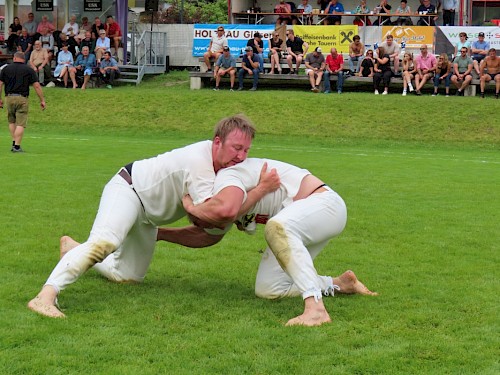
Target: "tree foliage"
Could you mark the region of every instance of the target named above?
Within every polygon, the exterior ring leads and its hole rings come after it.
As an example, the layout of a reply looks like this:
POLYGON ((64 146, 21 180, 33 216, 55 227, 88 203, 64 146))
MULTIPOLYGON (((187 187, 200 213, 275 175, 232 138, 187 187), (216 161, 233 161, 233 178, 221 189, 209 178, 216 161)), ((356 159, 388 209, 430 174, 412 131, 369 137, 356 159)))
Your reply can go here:
MULTIPOLYGON (((165 23, 228 23, 228 11, 227 0, 215 0, 211 1, 191 0, 172 0, 168 2, 171 6, 167 9, 154 13, 154 22, 162 24, 165 23)), ((143 22, 150 22, 150 14, 145 14, 140 16, 143 22)))

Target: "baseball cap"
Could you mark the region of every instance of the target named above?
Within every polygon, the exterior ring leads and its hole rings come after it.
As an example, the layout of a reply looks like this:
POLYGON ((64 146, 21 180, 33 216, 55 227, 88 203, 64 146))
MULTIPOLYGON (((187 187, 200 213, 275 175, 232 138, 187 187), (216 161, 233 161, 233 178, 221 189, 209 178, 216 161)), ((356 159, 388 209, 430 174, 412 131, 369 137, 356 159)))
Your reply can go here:
POLYGON ((316 47, 314 51, 318 53, 322 53, 322 49, 320 47, 316 47))
POLYGON ((248 46, 246 47, 245 48, 245 52, 252 51, 253 51, 252 47, 248 46))
POLYGON ((262 36, 259 32, 255 32, 254 34, 254 38, 262 38, 262 36))
POLYGON ((228 46, 224 46, 223 49, 223 51, 229 51, 230 50, 228 46))
POLYGON ((479 32, 478 36, 484 37, 485 36, 484 32, 479 32))

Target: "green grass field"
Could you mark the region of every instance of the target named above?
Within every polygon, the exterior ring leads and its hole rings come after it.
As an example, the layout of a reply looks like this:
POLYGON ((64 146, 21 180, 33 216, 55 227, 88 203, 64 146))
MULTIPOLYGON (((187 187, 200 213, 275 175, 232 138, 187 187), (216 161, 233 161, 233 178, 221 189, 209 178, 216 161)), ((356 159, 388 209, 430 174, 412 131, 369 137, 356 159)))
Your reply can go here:
POLYGON ((1 192, 0 262, 0 374, 493 374, 499 374, 499 269, 500 103, 491 98, 374 96, 368 93, 347 93, 341 96, 312 94, 305 89, 261 90, 255 93, 202 90, 190 92, 185 71, 146 80, 140 87, 79 91, 45 88, 48 109, 41 113, 36 95, 32 94, 29 126, 23 144, 25 154, 11 154, 5 111, 0 113, 4 125, 0 137, 1 192), (252 238, 233 229, 220 244, 208 249, 191 249, 160 243, 144 284, 114 285, 91 271, 60 295, 60 305, 69 318, 55 321, 28 311, 25 304, 36 295, 58 260, 58 237, 67 234, 84 241, 92 225, 103 186, 122 165, 209 137, 215 124, 221 117, 242 112, 249 116, 259 129, 250 156, 274 158, 307 168, 331 185, 348 203, 348 224, 344 232, 329 244, 315 262, 320 274, 336 275, 351 268, 368 287, 380 293, 379 297, 339 296, 324 299, 333 322, 316 328, 284 327, 287 320, 303 312, 301 298, 268 301, 255 298, 253 288, 261 249, 265 249, 262 227, 252 238))

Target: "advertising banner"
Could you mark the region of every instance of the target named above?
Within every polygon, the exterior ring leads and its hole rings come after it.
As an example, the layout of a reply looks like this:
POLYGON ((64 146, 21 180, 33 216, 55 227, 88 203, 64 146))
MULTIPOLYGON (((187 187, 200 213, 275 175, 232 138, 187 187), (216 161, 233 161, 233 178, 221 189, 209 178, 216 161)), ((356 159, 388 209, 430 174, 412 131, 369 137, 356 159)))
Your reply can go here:
MULTIPOLYGON (((263 35, 264 51, 263 53, 266 58, 269 51, 269 39, 271 38, 275 28, 274 25, 246 25, 229 24, 227 25, 223 25, 225 30, 225 35, 228 40, 228 44, 232 55, 239 56, 247 44, 248 40, 253 38, 254 33, 258 32, 263 35)), ((193 46, 192 55, 196 57, 202 57, 207 50, 213 35, 216 35, 216 30, 219 25, 215 24, 195 24, 193 32, 193 46)))
POLYGON ((451 45, 455 46, 459 39, 459 32, 466 32, 468 37, 468 41, 473 42, 478 40, 478 33, 482 31, 485 35, 485 41, 490 42, 490 48, 494 48, 500 51, 500 27, 490 26, 486 27, 486 26, 477 27, 473 26, 464 28, 465 27, 460 27, 450 26, 444 27, 439 27, 440 30, 451 45))
POLYGON ((382 26, 382 34, 381 41, 385 41, 388 34, 389 35, 393 35, 394 41, 401 45, 402 42, 406 43, 406 49, 418 49, 422 44, 426 44, 429 46, 434 46, 434 27, 424 26, 382 26))
POLYGON ((321 47, 323 51, 323 54, 329 54, 332 47, 336 48, 339 53, 349 53, 349 44, 353 42, 352 38, 358 33, 358 25, 319 26, 311 26, 293 25, 294 34, 300 38, 309 45, 309 52, 311 52, 317 47, 321 47))

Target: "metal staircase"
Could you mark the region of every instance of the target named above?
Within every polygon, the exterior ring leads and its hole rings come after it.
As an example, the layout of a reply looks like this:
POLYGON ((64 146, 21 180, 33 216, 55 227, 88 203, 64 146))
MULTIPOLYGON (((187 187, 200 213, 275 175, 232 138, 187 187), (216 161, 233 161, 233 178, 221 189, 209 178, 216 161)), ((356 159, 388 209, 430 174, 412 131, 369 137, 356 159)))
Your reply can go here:
POLYGON ((167 40, 167 32, 145 31, 139 34, 135 23, 129 25, 131 30, 129 34, 127 57, 127 64, 119 65, 120 73, 120 77, 114 81, 123 82, 134 83, 138 85, 146 74, 164 74, 167 70, 167 58, 166 54, 167 40))

